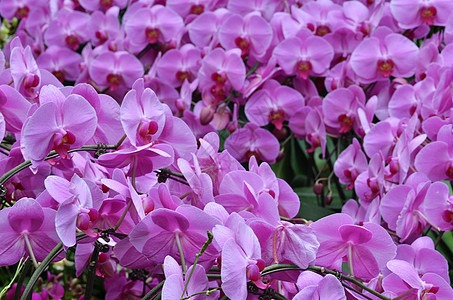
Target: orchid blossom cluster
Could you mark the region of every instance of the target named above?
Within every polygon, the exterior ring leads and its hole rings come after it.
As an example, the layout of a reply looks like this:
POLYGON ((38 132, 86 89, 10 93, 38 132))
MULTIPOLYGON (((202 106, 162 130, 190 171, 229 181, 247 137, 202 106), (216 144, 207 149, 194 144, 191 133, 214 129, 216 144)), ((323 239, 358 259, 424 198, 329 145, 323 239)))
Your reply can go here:
POLYGON ((0 0, 1 29, 0 74, 0 190, 0 267, 17 272, 0 293, 8 299, 92 299, 228 299, 453 299, 449 273, 452 261, 453 197, 451 190, 453 178, 453 1, 440 0, 350 0, 165 0, 0 0), (330 209, 327 216, 311 220, 306 217, 307 204, 293 189, 298 183, 278 170, 288 169, 312 188, 323 209, 335 198, 341 198, 341 207, 330 209), (93 288, 95 276, 103 280, 105 291, 93 288), (24 279, 33 267, 33 274, 24 287, 24 279), (339 191, 334 197, 332 185, 339 191))

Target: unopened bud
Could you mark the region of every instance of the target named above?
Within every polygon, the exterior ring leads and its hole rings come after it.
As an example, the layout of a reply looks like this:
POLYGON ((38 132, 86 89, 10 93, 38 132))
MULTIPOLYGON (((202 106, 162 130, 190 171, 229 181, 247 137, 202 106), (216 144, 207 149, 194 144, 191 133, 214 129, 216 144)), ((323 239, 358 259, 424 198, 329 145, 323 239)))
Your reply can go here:
POLYGON ((332 203, 333 199, 332 191, 329 191, 325 198, 325 203, 326 205, 330 205, 332 203))
POLYGON ((83 212, 78 215, 77 224, 77 226, 82 230, 87 230, 89 227, 90 220, 90 216, 86 213, 83 212))
POLYGON ((154 210, 155 207, 154 202, 150 197, 144 197, 142 201, 144 209, 145 215, 146 215, 154 210))
POLYGON ((90 218, 90 221, 94 221, 98 219, 99 215, 99 213, 96 209, 92 208, 90 208, 88 214, 90 218))
POLYGON ((322 195, 321 194, 324 188, 324 185, 322 183, 318 183, 318 182, 313 185, 313 190, 314 194, 318 195, 322 195))
POLYGON ((206 125, 210 123, 213 120, 215 112, 208 106, 209 107, 205 107, 201 110, 200 117, 200 122, 202 125, 206 125))
POLYGON ((280 141, 285 139, 288 135, 288 130, 284 127, 282 127, 279 131, 276 127, 272 132, 275 137, 280 141))

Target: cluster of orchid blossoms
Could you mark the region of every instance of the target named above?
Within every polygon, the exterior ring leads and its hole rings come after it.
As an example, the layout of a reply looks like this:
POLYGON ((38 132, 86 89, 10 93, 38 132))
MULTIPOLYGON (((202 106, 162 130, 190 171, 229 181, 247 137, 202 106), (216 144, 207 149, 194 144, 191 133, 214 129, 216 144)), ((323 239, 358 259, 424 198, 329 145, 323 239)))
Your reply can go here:
MULTIPOLYGON (((453 175, 453 1, 439 0, 344 1, 340 0, 50 0, 0 0, 0 12, 3 21, 0 36, 4 47, 0 54, 0 118, 1 154, 0 266, 17 266, 18 275, 0 294, 8 299, 60 299, 65 298, 92 299, 94 277, 103 278, 106 299, 273 299, 453 299, 447 259, 436 250, 444 232, 453 230, 453 197, 449 191, 453 175), (304 220, 303 202, 287 182, 276 177, 271 165, 281 159, 288 140, 301 139, 305 151, 329 160, 339 153, 330 173, 355 194, 338 212, 315 221, 304 220), (71 267, 86 284, 44 272, 51 264, 52 270, 71 267), (328 141, 339 141, 334 149, 328 149, 328 141), (33 267, 33 274, 24 286, 24 279, 33 267), (220 139, 217 130, 227 134, 226 139, 220 139), (351 140, 348 147, 337 146, 351 140)), ((314 191, 320 194, 324 186, 317 180, 314 191)))

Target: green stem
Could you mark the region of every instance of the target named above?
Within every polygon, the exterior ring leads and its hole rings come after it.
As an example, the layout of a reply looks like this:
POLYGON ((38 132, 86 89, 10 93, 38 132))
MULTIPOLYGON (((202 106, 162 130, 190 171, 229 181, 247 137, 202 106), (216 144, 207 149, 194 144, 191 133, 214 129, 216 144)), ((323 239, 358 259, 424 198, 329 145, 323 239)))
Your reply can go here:
MULTIPOLYGON (((22 272, 22 274, 21 271, 24 267, 26 263, 30 263, 30 260, 26 259, 24 262, 22 257, 19 262, 15 273, 13 277, 9 283, 4 286, 0 292, 0 299, 3 299, 3 297, 7 292, 13 284, 13 283, 18 275, 19 275, 21 272, 21 276, 20 274, 19 281, 22 276, 26 276, 23 274, 27 272, 22 272)), ((9 269, 6 269, 8 274, 7 276, 9 277, 11 275, 9 271, 9 269)), ((17 287, 16 290, 17 292, 17 287)))
POLYGON ((116 231, 120 226, 125 218, 126 215, 132 204, 132 198, 128 203, 124 211, 119 220, 115 225, 113 228, 113 231, 116 231))
POLYGON ((368 287, 358 280, 352 277, 343 275, 340 272, 327 269, 323 267, 315 266, 308 266, 307 269, 302 269, 295 265, 291 264, 275 264, 265 268, 262 272, 262 276, 270 274, 277 272, 293 270, 306 270, 322 274, 330 274, 336 276, 340 280, 344 280, 352 283, 367 291, 377 297, 384 300, 391 300, 391 299, 379 293, 368 287))
POLYGON ((192 276, 196 266, 199 259, 210 244, 212 243, 213 237, 212 233, 209 231, 207 232, 208 236, 208 240, 205 242, 200 251, 201 252, 197 254, 195 260, 188 278, 186 281, 185 285, 181 298, 183 297, 186 291, 190 280, 192 276))
MULTIPOLYGON (((63 250, 63 246, 62 242, 58 243, 54 248, 41 263, 39 266, 32 275, 29 281, 21 298, 21 300, 26 300, 31 295, 33 287, 40 276, 49 265, 63 250)), ((77 235, 77 241, 78 241, 87 237, 87 235, 83 233, 77 235)))
POLYGON ((176 242, 180 256, 181 261, 182 273, 183 271, 183 276, 185 275, 187 270, 186 267, 184 255, 181 242, 179 236, 179 232, 176 232, 175 239, 176 237, 176 242))
POLYGON ((142 299, 143 300, 148 300, 152 298, 158 291, 162 289, 163 286, 165 281, 164 280, 161 282, 148 292, 142 299))
POLYGON ((96 269, 98 261, 100 247, 99 242, 95 242, 95 245, 94 250, 91 257, 90 262, 88 266, 88 271, 87 284, 86 286, 84 299, 90 299, 92 298, 92 294, 96 273, 96 269))
POLYGON ((259 65, 259 62, 256 62, 247 73, 246 76, 246 78, 253 74, 257 69, 259 65))
POLYGON ((29 255, 32 261, 35 268, 38 268, 38 264, 34 255, 33 250, 31 246, 31 244, 27 234, 25 234, 23 235, 25 243, 29 253, 29 255))
MULTIPOLYGON (((9 179, 21 171, 31 166, 32 164, 30 160, 27 160, 5 173, 0 177, 0 185, 4 185, 9 179)), ((95 151, 99 150, 99 146, 97 145, 88 145, 80 148, 68 150, 68 153, 84 151, 95 151)), ((55 151, 51 151, 48 155, 44 160, 47 160, 55 158, 59 156, 55 151)), ((116 145, 106 145, 102 148, 107 149, 116 149, 116 145)))
POLYGON ((20 292, 21 292, 24 281, 32 266, 32 262, 30 259, 26 259, 26 260, 23 266, 23 270, 22 270, 18 279, 17 284, 13 298, 14 300, 18 300, 20 296, 20 292))
POLYGON ((186 300, 191 298, 197 295, 199 295, 204 294, 209 295, 215 291, 218 290, 222 289, 220 288, 213 288, 215 289, 210 289, 212 290, 198 292, 191 295, 183 298, 182 299, 182 296, 180 300, 186 300))

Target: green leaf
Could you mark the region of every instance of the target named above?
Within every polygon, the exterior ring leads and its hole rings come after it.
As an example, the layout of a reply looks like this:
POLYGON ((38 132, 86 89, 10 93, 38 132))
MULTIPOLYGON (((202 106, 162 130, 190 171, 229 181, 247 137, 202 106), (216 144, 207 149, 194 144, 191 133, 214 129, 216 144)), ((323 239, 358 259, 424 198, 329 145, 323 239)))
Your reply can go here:
POLYGON ((312 187, 305 187, 303 188, 296 188, 295 191, 298 195, 300 199, 301 205, 298 215, 299 216, 306 219, 315 221, 329 215, 335 213, 335 211, 328 207, 323 207, 318 204, 317 198, 313 191, 312 187))

